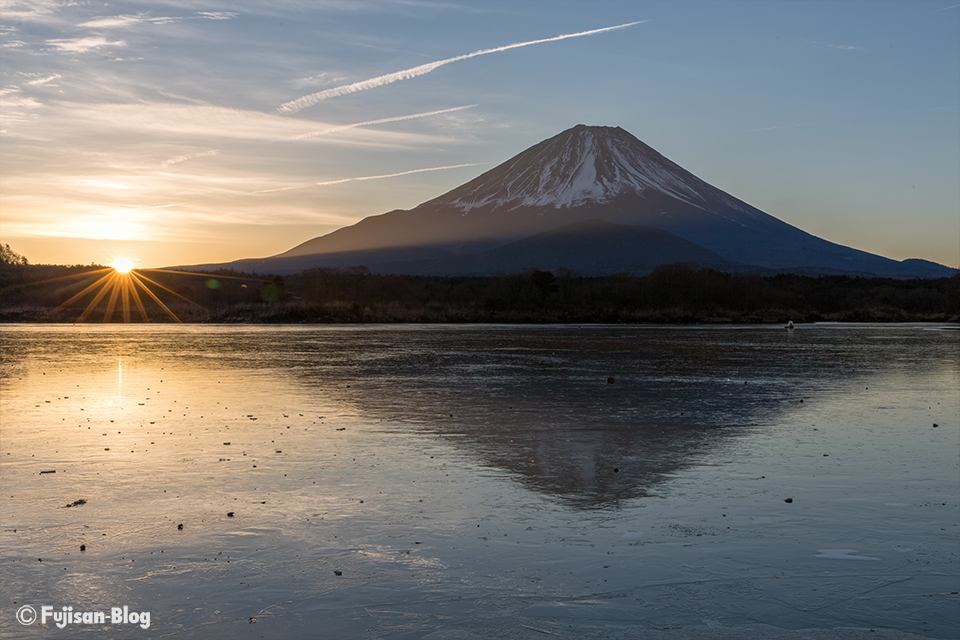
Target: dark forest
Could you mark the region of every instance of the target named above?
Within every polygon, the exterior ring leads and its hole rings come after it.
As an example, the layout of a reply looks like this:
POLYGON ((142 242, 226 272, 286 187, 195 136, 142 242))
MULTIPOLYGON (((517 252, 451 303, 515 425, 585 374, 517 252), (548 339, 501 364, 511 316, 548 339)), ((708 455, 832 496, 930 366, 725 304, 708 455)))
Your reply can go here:
POLYGON ((377 275, 362 267, 343 269, 312 269, 284 277, 224 271, 196 273, 144 269, 133 272, 151 292, 139 291, 141 306, 136 308, 128 295, 126 315, 121 311, 121 296, 101 295, 97 301, 98 281, 111 271, 103 266, 54 266, 6 262, 0 266, 0 322, 144 322, 262 323, 758 323, 831 321, 850 322, 960 322, 960 274, 950 278, 905 280, 841 276, 816 277, 787 274, 767 276, 733 275, 710 269, 698 269, 682 263, 661 266, 644 276, 625 274, 602 277, 581 277, 569 270, 527 272, 484 277, 452 277, 377 275))

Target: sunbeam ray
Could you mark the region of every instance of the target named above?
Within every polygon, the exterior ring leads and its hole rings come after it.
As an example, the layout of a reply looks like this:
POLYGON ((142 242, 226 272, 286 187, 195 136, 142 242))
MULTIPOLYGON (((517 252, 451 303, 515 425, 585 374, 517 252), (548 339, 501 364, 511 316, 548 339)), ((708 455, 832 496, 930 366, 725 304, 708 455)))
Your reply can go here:
POLYGON ((143 283, 135 273, 131 271, 129 274, 133 281, 141 287, 147 295, 151 297, 168 315, 178 323, 182 323, 182 321, 143 283))
POLYGON ((101 301, 108 291, 109 287, 120 275, 115 272, 105 277, 110 279, 100 290, 94 298, 88 305, 77 321, 83 323, 92 312, 96 306, 101 301))
POLYGON ((199 304, 189 299, 167 287, 149 278, 142 273, 138 273, 137 276, 138 280, 143 280, 152 284, 157 287, 166 291, 191 304, 193 304, 205 310, 207 309, 199 304))
POLYGON ((261 278, 251 277, 232 276, 210 273, 184 271, 158 268, 138 268, 137 271, 141 274, 146 271, 182 275, 188 275, 208 278, 225 279, 260 282, 267 282, 269 281, 261 278))
POLYGON ((112 288, 106 310, 104 314, 104 323, 110 322, 121 290, 125 282, 123 275, 118 273, 117 277, 114 279, 112 288))
POLYGON ((124 323, 130 323, 131 321, 129 302, 131 282, 129 280, 125 280, 122 289, 122 304, 124 323))
MULTIPOLYGON (((52 313, 55 313, 60 310, 76 301, 95 289, 98 285, 103 286, 101 283, 115 275, 115 271, 105 275, 60 305, 54 309, 52 313)), ((100 273, 98 271, 93 273, 100 273)))
POLYGON ((131 281, 129 285, 129 289, 132 296, 136 304, 141 316, 143 322, 149 322, 149 318, 145 308, 134 283, 131 281))
POLYGON ((120 322, 115 316, 122 314, 122 323, 137 321, 133 316, 134 305, 139 313, 139 320, 149 323, 152 310, 139 288, 174 321, 183 323, 176 310, 182 307, 181 303, 186 303, 209 314, 211 310, 206 306, 173 288, 175 281, 178 286, 184 281, 169 278, 186 276, 197 277, 213 280, 229 280, 253 283, 269 283, 269 280, 256 276, 240 276, 206 272, 196 272, 167 269, 135 268, 130 260, 108 267, 95 266, 80 273, 12 285, 0 291, 0 297, 5 291, 53 283, 56 288, 55 296, 62 292, 67 299, 43 313, 43 317, 50 318, 68 309, 75 304, 86 304, 82 311, 76 318, 75 322, 87 322, 95 312, 102 315, 101 323, 120 322), (155 274, 163 274, 168 277, 150 277, 155 274), (85 302, 79 302, 89 296, 93 298, 85 302), (177 305, 170 304, 175 297, 177 305), (71 281, 81 280, 78 284, 71 281), (70 284, 57 285, 65 282, 70 284))
POLYGON ((109 267, 105 267, 91 271, 85 271, 81 273, 46 279, 30 283, 34 286, 51 283, 64 280, 79 279, 100 273, 110 272, 115 271, 109 267))

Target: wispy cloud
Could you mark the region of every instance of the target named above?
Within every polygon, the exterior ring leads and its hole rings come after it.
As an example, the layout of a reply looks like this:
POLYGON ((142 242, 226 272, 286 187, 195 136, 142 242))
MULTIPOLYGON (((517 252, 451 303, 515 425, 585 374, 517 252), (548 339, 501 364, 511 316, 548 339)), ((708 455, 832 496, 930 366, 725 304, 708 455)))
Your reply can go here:
POLYGON ((441 110, 380 119, 344 125, 306 133, 291 137, 289 140, 300 140, 334 133, 359 127, 375 125, 421 118, 434 116, 468 109, 478 106, 475 104, 441 110))
POLYGON ((196 12, 191 16, 186 17, 170 16, 151 16, 145 13, 97 17, 76 25, 80 27, 96 29, 119 28, 128 27, 143 24, 167 24, 179 22, 185 19, 228 20, 238 17, 238 13, 224 11, 222 12, 196 12))
MULTIPOLYGON (((18 87, 12 86, 0 90, 0 106, 7 108, 19 107, 32 108, 42 107, 42 104, 32 97, 23 96, 21 91, 18 87)), ((10 115, 9 113, 5 113, 4 116, 10 115)))
POLYGON ((215 156, 220 154, 218 149, 204 151, 190 154, 176 156, 166 160, 161 163, 162 166, 168 166, 180 163, 188 160, 205 157, 215 156))
POLYGON ((339 82, 347 79, 346 77, 330 72, 322 72, 313 76, 307 77, 296 81, 297 86, 304 87, 310 85, 318 85, 331 84, 335 82, 339 82))
MULTIPOLYGON (((322 182, 311 182, 279 188, 250 192, 228 188, 227 184, 241 185, 243 180, 206 179, 207 188, 197 191, 198 197, 191 199, 152 205, 125 206, 118 202, 114 204, 111 199, 146 198, 169 189, 158 189, 156 184, 141 191, 144 186, 139 180, 130 185, 105 183, 95 177, 77 176, 71 182, 75 187, 97 196, 90 199, 77 198, 75 193, 68 197, 60 195, 43 196, 43 206, 29 216, 13 217, 4 224, 13 235, 46 235, 40 231, 52 224, 58 225, 58 235, 73 237, 132 239, 147 237, 172 240, 182 239, 183 233, 174 225, 158 225, 174 214, 180 223, 188 220, 222 223, 222 214, 216 207, 210 209, 219 199, 209 194, 213 183, 219 183, 220 195, 247 197, 319 186, 327 186, 350 182, 390 178, 419 173, 475 166, 483 163, 468 163, 456 165, 416 169, 389 174, 347 178, 322 182), (167 209, 177 209, 176 214, 160 213, 167 209), (68 217, 62 214, 67 210, 73 212, 68 217)), ((276 223, 277 217, 264 217, 258 207, 254 210, 238 210, 233 212, 232 223, 260 225, 276 223)), ((302 211, 293 210, 284 215, 288 222, 300 219, 313 221, 312 214, 304 215, 302 211)), ((350 223, 356 218, 353 214, 343 214, 343 223, 350 223)))
POLYGON ((99 17, 76 25, 79 27, 99 29, 107 28, 126 27, 138 24, 167 24, 181 20, 175 17, 151 17, 146 14, 135 14, 131 15, 126 15, 99 17))
POLYGON ((347 79, 344 77, 339 77, 331 72, 322 72, 320 73, 303 79, 299 82, 306 83, 325 83, 347 79))
POLYGON ((126 46, 126 42, 122 40, 110 41, 101 36, 93 36, 91 37, 85 37, 69 39, 64 39, 46 40, 48 44, 64 52, 73 53, 84 53, 96 49, 109 46, 111 47, 126 46))
POLYGON ((346 178, 335 180, 309 183, 279 188, 251 192, 250 195, 265 194, 304 188, 315 186, 328 186, 350 182, 380 179, 398 177, 418 173, 453 169, 466 167, 477 166, 485 163, 468 163, 463 164, 417 169, 389 174, 346 178))
POLYGON ((41 86, 49 83, 62 77, 60 74, 53 74, 48 76, 29 81, 23 84, 31 86, 41 86))
MULTIPOLYGON (((227 140, 276 142, 323 129, 336 128, 334 124, 287 117, 255 110, 234 109, 216 106, 142 102, 125 104, 111 103, 64 103, 45 125, 45 133, 73 131, 80 125, 90 134, 114 136, 124 131, 137 135, 161 136, 165 140, 174 136, 186 143, 187 150, 207 146, 223 150, 227 140)), ((354 128, 352 136, 337 136, 335 143, 339 146, 375 148, 407 148, 418 145, 434 145, 445 139, 441 136, 420 133, 354 128)))
POLYGON ((235 18, 239 15, 238 13, 225 11, 219 12, 197 12, 194 14, 202 18, 213 20, 227 20, 235 18))
POLYGON ((184 202, 173 203, 153 206, 140 206, 118 210, 109 212, 109 215, 125 214, 145 211, 162 209, 183 206, 193 204, 197 201, 186 201, 184 202))
POLYGON ((803 41, 818 47, 823 47, 845 51, 854 51, 861 50, 861 47, 853 45, 830 43, 816 40, 804 39, 803 41))
POLYGON ((427 74, 440 67, 451 63, 480 56, 543 43, 593 35, 633 26, 647 21, 637 21, 619 25, 536 40, 512 44, 490 49, 486 49, 422 65, 358 82, 317 92, 283 104, 278 109, 278 113, 294 113, 327 99, 381 86, 427 74))
POLYGON ((4 19, 11 21, 43 21, 60 9, 61 3, 57 0, 0 0, 0 11, 3 15, 4 19))

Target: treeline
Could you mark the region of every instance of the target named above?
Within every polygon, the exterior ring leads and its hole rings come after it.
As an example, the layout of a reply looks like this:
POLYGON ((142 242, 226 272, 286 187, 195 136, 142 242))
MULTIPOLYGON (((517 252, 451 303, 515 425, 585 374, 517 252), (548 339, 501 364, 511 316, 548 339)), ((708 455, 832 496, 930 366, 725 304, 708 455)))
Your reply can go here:
MULTIPOLYGON (((785 274, 770 276, 733 275, 710 269, 697 269, 685 264, 662 265, 646 276, 580 277, 568 270, 526 272, 485 277, 451 277, 376 275, 361 267, 346 269, 313 269, 285 277, 253 275, 227 271, 200 274, 139 270, 135 274, 169 312, 142 290, 138 294, 150 321, 174 321, 226 323, 465 322, 500 323, 760 323, 824 321, 887 322, 921 321, 960 322, 960 276, 928 280, 904 280, 839 276, 815 277, 785 274)), ((96 301, 97 285, 104 272, 92 267, 65 267, 6 265, 0 272, 0 322, 74 322, 84 314, 87 322, 103 322, 111 307, 109 291, 96 301)), ((142 321, 141 312, 128 295, 128 320, 142 321)), ((110 321, 122 321, 121 297, 116 295, 110 321)))
POLYGON ((14 251, 9 244, 4 243, 0 243, 0 265, 27 265, 29 262, 26 257, 14 251))

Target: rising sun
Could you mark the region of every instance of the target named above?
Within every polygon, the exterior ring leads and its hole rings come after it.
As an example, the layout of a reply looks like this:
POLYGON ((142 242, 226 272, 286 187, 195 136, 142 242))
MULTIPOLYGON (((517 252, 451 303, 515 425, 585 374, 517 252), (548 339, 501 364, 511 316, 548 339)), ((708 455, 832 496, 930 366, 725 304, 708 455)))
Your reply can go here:
MULTIPOLYGON (((144 301, 151 300, 176 322, 182 322, 157 294, 161 291, 192 305, 205 308, 146 274, 162 273, 180 276, 197 276, 209 278, 211 274, 135 267, 134 260, 119 256, 108 265, 78 274, 54 278, 43 282, 81 278, 87 279, 84 288, 56 307, 51 313, 56 313, 89 295, 93 296, 77 320, 84 323, 94 311, 103 310, 103 322, 110 322, 116 310, 122 311, 123 322, 131 322, 134 309, 138 311, 143 322, 150 322, 144 301)), ((220 274, 215 277, 219 279, 258 281, 258 278, 239 277, 220 274)))
POLYGON ((116 271, 123 274, 129 273, 135 266, 133 262, 129 259, 125 258, 117 258, 110 266, 116 271))

